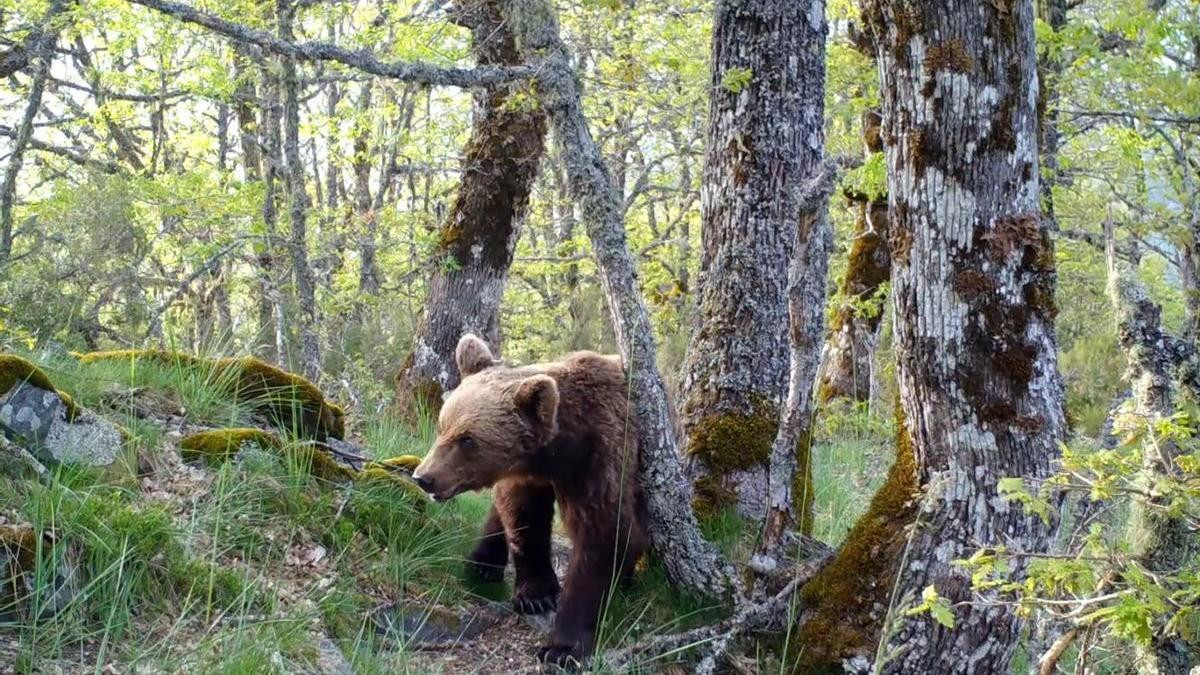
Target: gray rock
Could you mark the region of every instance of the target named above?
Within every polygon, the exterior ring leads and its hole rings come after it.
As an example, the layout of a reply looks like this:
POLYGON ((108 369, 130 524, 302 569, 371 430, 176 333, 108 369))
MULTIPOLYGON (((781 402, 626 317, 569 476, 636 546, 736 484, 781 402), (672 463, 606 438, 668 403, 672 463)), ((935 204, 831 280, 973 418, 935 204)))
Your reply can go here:
POLYGON ((48 465, 69 464, 90 467, 108 467, 116 464, 121 457, 124 439, 120 428, 88 410, 79 408, 73 420, 67 422, 67 407, 55 392, 45 390, 22 382, 0 396, 0 431, 10 438, 19 439, 38 460, 48 465))

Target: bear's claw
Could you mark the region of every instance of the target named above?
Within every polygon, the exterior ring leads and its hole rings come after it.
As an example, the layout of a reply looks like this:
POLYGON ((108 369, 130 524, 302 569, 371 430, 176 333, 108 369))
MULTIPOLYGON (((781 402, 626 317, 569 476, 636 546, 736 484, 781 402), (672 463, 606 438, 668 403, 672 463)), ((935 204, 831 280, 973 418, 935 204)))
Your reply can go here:
POLYGON ((539 648, 537 654, 538 661, 544 664, 556 666, 563 669, 571 671, 579 669, 582 665, 582 653, 577 645, 550 644, 539 648))
POLYGON ((512 600, 515 613, 526 615, 532 615, 545 614, 555 610, 557 606, 557 599, 555 595, 549 595, 535 598, 516 596, 512 600))
POLYGON ((505 566, 491 564, 477 561, 472 561, 469 565, 469 569, 473 576, 483 581, 490 582, 498 582, 503 580, 505 570, 505 566))

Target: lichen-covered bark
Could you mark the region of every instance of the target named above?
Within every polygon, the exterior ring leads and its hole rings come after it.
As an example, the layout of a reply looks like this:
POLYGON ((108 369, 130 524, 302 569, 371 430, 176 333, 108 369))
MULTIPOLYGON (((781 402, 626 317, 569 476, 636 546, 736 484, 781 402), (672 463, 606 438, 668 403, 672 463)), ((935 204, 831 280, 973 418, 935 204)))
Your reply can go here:
POLYGON ((782 0, 718 1, 714 21, 710 111, 701 208, 703 250, 700 266, 699 318, 683 369, 681 413, 690 475, 708 485, 711 495, 734 497, 741 513, 761 517, 766 507, 768 457, 787 389, 789 366, 787 283, 789 262, 795 248, 800 216, 794 188, 819 167, 823 153, 824 23, 823 3, 782 0))
MULTIPOLYGON (((1135 413, 1144 424, 1152 428, 1175 413, 1175 359, 1168 347, 1174 340, 1163 331, 1160 310, 1132 273, 1120 274, 1110 231, 1108 248, 1108 290, 1117 320, 1117 332, 1128 363, 1127 377, 1131 385, 1135 413)), ((1148 572, 1169 574, 1184 568, 1200 548, 1200 544, 1184 518, 1171 517, 1168 503, 1162 498, 1133 498, 1127 531, 1131 555, 1138 558, 1148 572)), ((1136 660, 1139 672, 1148 675, 1184 675, 1197 663, 1197 651, 1177 633, 1158 626, 1150 649, 1139 649, 1136 660)), ((1178 471, 1175 460, 1182 451, 1170 438, 1150 443, 1143 449, 1142 467, 1148 485, 1160 478, 1176 476, 1178 471)))
MULTIPOLYGON (((919 601, 924 588, 931 586, 954 607, 954 627, 946 628, 925 614, 899 618, 883 643, 884 673, 957 673, 1006 672, 1023 624, 1013 607, 971 587, 970 574, 951 563, 982 547, 999 546, 1030 552, 1046 551, 1054 527, 998 496, 998 480, 1018 475, 1035 484, 1049 475, 1065 429, 1062 382, 1057 371, 1053 300, 1056 281, 1052 246, 1039 210, 1036 103, 1038 95, 1032 1, 949 3, 931 0, 881 0, 864 3, 864 14, 875 45, 883 95, 883 134, 888 173, 893 292, 900 399, 923 496, 907 554, 897 573, 897 613, 919 601)), ((1024 568, 1014 563, 1010 576, 1020 580, 1024 568)))
MULTIPOLYGON (((299 84, 296 60, 289 56, 281 57, 282 65, 281 83, 283 112, 283 148, 286 184, 289 192, 290 235, 288 244, 296 292, 298 310, 297 323, 300 345, 300 358, 305 376, 312 380, 318 380, 321 373, 321 360, 319 340, 316 331, 317 316, 315 279, 308 258, 307 219, 310 202, 306 189, 305 176, 299 145, 299 84)), ((288 41, 294 40, 293 25, 295 8, 285 0, 276 0, 279 33, 281 38, 288 41)))
MULTIPOLYGON (((458 385, 459 375, 454 364, 454 350, 461 335, 470 331, 486 340, 495 351, 499 345, 499 310, 516 242, 543 151, 545 131, 545 111, 507 105, 510 89, 499 88, 478 93, 471 136, 465 155, 462 177, 453 207, 441 229, 424 314, 414 336, 413 349, 398 379, 397 400, 401 406, 414 403, 436 411, 440 406, 442 393, 458 385)), ((519 64, 519 54, 510 27, 502 22, 496 0, 466 0, 459 5, 456 21, 472 30, 472 49, 479 66, 519 64)))
POLYGON ((539 99, 547 111, 562 158, 571 196, 578 202, 580 219, 589 236, 623 361, 629 373, 641 462, 640 473, 645 493, 652 543, 672 581, 690 591, 718 598, 740 593, 741 584, 735 570, 700 533, 690 505, 691 489, 682 472, 664 383, 656 365, 656 349, 651 325, 638 282, 623 223, 623 204, 583 114, 579 85, 559 33, 557 18, 548 0, 499 0, 502 14, 513 30, 523 57, 536 70, 539 99))
MULTIPOLYGON (((858 401, 869 401, 874 373, 874 357, 884 313, 862 311, 863 302, 878 297, 882 286, 890 280, 891 262, 888 246, 888 216, 886 195, 879 197, 853 192, 845 195, 857 214, 854 236, 838 295, 842 302, 835 310, 830 322, 829 336, 823 357, 821 377, 818 387, 818 397, 821 403, 842 397, 858 401)), ((863 142, 868 155, 883 151, 880 126, 882 119, 878 110, 870 110, 863 117, 863 142)))

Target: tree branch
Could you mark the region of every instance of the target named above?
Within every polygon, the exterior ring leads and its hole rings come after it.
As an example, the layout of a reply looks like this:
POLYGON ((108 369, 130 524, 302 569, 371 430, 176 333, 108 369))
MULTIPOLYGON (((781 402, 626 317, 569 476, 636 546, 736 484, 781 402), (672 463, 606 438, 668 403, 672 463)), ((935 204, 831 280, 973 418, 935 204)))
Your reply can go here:
POLYGON ((188 23, 201 26, 240 43, 252 45, 271 53, 307 62, 336 62, 378 76, 401 81, 466 88, 489 87, 533 77, 536 70, 526 66, 503 67, 485 66, 471 68, 441 67, 419 62, 383 62, 367 50, 351 50, 323 42, 294 42, 279 38, 269 33, 231 22, 171 0, 128 0, 133 4, 137 4, 188 23))

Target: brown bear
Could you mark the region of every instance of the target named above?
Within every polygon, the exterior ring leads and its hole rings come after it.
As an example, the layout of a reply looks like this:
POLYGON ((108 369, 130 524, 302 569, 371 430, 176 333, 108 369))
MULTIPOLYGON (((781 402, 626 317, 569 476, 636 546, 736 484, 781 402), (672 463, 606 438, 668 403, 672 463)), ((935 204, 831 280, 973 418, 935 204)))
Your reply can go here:
POLYGON ((638 473, 639 455, 624 370, 618 357, 578 351, 555 362, 516 367, 500 364, 483 341, 468 333, 457 344, 456 360, 463 379, 445 400, 438 419, 437 436, 430 451, 412 475, 417 484, 438 502, 462 493, 492 487, 493 503, 482 537, 471 556, 469 568, 482 579, 500 580, 511 555, 515 573, 513 609, 524 614, 545 613, 557 608, 549 640, 537 653, 541 661, 562 665, 581 661, 593 651, 599 614, 613 582, 628 578, 647 544, 646 521, 638 473), (562 591, 551 562, 551 532, 555 501, 573 544, 562 591))

